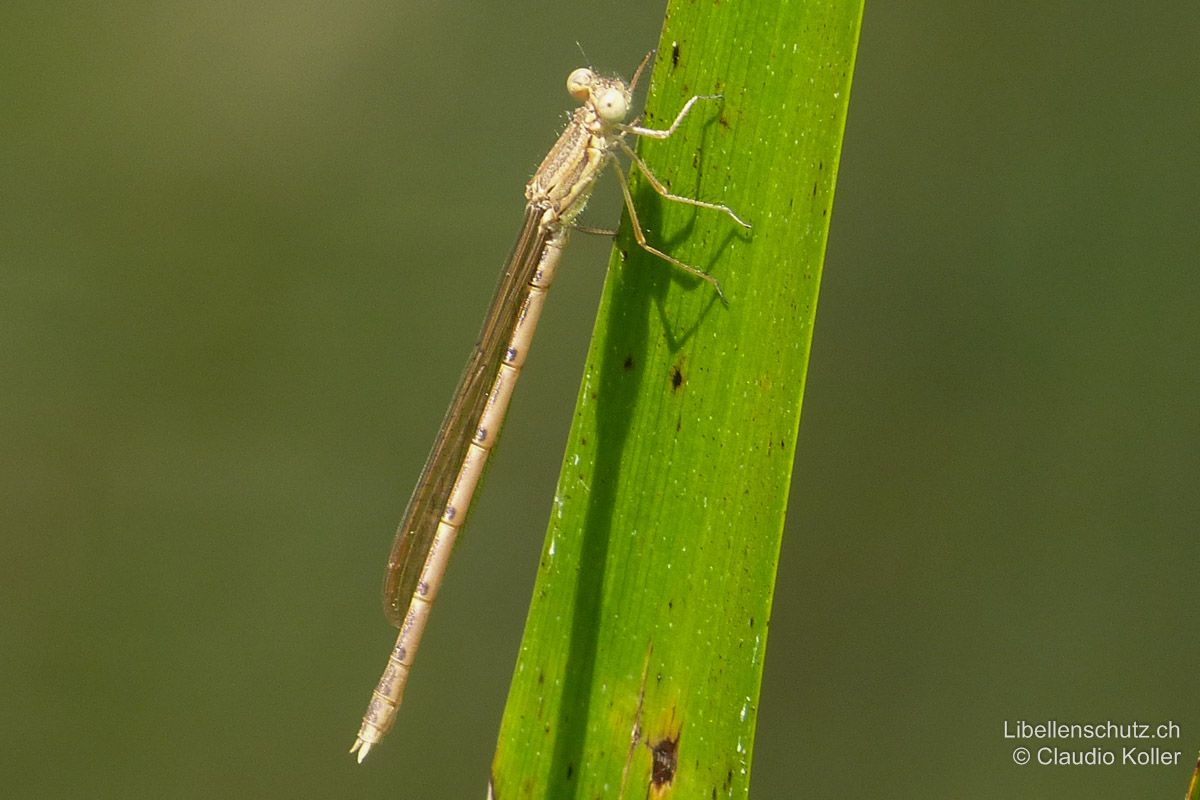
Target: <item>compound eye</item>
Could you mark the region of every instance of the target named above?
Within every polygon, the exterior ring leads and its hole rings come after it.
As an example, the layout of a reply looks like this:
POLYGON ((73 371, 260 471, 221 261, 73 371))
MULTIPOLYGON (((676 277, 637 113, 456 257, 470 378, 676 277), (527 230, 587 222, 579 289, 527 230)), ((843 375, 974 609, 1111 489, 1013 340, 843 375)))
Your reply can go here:
POLYGON ((571 72, 568 77, 566 83, 569 94, 578 101, 582 102, 587 100, 591 91, 591 87, 595 77, 592 71, 586 68, 578 68, 571 72))
POLYGON ((609 88, 600 93, 595 102, 595 106, 600 117, 606 122, 619 122, 624 120, 628 112, 628 104, 625 94, 616 88, 609 88))

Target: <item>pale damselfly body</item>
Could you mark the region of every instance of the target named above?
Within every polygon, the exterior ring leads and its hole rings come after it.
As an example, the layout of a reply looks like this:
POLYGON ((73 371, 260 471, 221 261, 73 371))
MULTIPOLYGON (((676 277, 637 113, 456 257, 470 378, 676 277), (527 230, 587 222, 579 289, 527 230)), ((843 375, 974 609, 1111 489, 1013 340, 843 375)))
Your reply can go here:
POLYGON ((393 724, 414 658, 458 533, 465 520, 475 489, 500 430, 539 317, 575 219, 583 209, 602 169, 610 164, 617 173, 637 244, 665 261, 709 282, 723 299, 715 278, 647 244, 616 152, 624 153, 663 198, 726 213, 741 226, 750 227, 726 206, 670 194, 625 141, 626 134, 664 139, 673 134, 696 102, 720 95, 693 96, 666 130, 656 130, 625 122, 639 77, 650 59, 647 55, 628 86, 621 79, 602 77, 584 67, 569 74, 566 89, 581 104, 525 188, 526 206, 522 227, 492 300, 479 337, 396 534, 388 564, 383 597, 386 616, 401 631, 370 702, 352 750, 361 762, 393 724))

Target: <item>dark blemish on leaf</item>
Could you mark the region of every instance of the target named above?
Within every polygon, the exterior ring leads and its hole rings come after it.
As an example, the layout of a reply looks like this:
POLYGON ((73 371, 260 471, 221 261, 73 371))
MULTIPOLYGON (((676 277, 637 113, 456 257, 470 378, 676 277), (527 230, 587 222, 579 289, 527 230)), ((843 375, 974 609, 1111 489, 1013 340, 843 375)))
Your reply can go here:
POLYGON ((623 368, 626 370, 631 370, 634 365, 634 361, 632 355, 627 355, 623 363, 623 368))
POLYGON ((681 369, 677 366, 673 366, 671 372, 671 382, 673 391, 678 390, 683 383, 684 379, 681 369))
POLYGON ((677 67, 680 59, 680 46, 677 41, 673 42, 671 59, 673 68, 677 67))
POLYGON ((652 755, 652 765, 651 786, 655 789, 660 789, 673 781, 676 772, 678 760, 678 746, 680 737, 678 733, 674 739, 664 738, 651 747, 652 755))
POLYGON ((568 764, 567 769, 566 776, 568 780, 571 780, 573 776, 573 764, 568 764))

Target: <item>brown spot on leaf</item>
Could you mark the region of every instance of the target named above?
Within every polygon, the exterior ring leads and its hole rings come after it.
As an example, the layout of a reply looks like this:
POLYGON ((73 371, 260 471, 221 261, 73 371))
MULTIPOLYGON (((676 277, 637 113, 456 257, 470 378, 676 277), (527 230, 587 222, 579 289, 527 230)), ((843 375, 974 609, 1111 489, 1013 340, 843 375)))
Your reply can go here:
MULTIPOLYGON (((650 724, 645 746, 650 750, 651 760, 650 780, 647 789, 647 800, 664 800, 675 795, 674 781, 679 769, 680 744, 682 733, 682 722, 677 716, 677 707, 672 703, 668 709, 664 707, 660 711, 659 721, 650 724)), ((656 675, 656 683, 661 687, 664 676, 661 672, 656 675)))
POLYGON ((680 736, 677 732, 674 739, 664 738, 651 746, 652 760, 651 788, 660 790, 673 782, 678 763, 678 748, 680 736))

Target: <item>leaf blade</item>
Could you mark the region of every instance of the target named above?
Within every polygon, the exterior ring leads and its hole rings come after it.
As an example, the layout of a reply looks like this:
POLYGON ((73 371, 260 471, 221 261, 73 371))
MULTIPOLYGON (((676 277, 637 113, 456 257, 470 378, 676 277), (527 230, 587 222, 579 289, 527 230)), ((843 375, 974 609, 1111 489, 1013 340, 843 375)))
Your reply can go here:
POLYGON ((531 608, 493 766, 496 797, 646 796, 647 788, 680 796, 746 796, 768 617, 789 485, 822 262, 861 12, 860 1, 809 5, 785 2, 760 6, 670 4, 643 125, 664 129, 692 94, 723 93, 720 104, 700 104, 668 141, 642 141, 641 156, 674 193, 728 204, 756 225, 747 237, 723 214, 660 200, 640 175, 631 183, 643 229, 653 245, 717 275, 731 300, 725 309, 707 285, 638 249, 626 223, 619 236, 582 384, 531 608))

